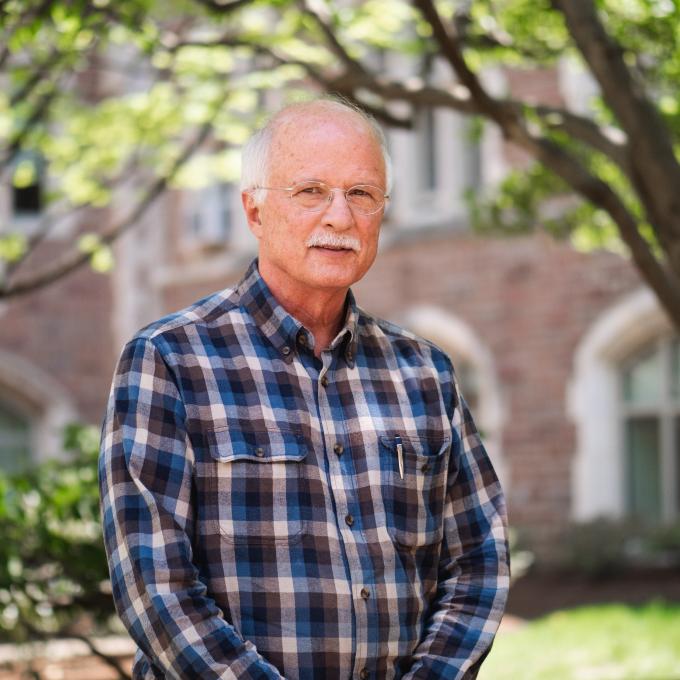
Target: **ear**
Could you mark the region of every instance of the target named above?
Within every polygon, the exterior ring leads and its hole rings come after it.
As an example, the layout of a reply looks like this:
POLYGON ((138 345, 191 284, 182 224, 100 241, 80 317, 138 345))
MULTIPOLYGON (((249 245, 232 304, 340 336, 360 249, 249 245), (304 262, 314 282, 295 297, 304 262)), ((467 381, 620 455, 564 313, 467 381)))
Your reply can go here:
POLYGON ((252 192, 248 191, 242 191, 241 194, 242 202, 244 210, 248 223, 250 229, 256 238, 260 239, 262 232, 262 225, 260 213, 260 206, 256 203, 252 192))

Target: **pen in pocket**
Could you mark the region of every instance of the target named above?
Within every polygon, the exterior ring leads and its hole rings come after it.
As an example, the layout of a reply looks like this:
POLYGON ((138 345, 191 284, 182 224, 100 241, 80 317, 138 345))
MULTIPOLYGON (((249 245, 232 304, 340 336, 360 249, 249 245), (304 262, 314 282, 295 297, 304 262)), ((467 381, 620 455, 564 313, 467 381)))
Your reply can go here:
POLYGON ((396 447, 398 460, 400 477, 403 480, 404 476, 403 447, 400 435, 395 435, 395 445, 396 447))

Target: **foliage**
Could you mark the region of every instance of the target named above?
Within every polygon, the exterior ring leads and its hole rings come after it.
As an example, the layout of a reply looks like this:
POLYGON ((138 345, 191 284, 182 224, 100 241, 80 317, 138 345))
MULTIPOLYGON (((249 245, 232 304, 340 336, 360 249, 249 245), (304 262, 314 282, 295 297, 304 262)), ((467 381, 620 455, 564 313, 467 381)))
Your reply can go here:
MULTIPOLYGON (((170 186, 187 185, 194 187, 237 178, 238 170, 233 149, 247 137, 257 103, 257 87, 231 84, 234 74, 243 64, 231 50, 191 48, 174 53, 166 47, 206 17, 184 3, 125 0, 114 3, 109 0, 26 0, 3 3, 0 9, 0 76, 4 83, 0 96, 0 185, 24 188, 42 184, 42 212, 11 221, 0 220, 0 298, 41 287, 88 261, 96 271, 107 272, 114 265, 109 243, 137 222, 154 201, 170 186), (49 257, 49 264, 35 271, 25 264, 38 248, 55 248, 46 237, 64 223, 74 224, 72 241, 62 258, 49 257), (180 173, 193 155, 201 151, 210 154, 210 162, 180 173), (106 208, 114 202, 122 209, 106 213, 86 210, 106 208)), ((276 83, 273 77, 259 89, 276 83)))
POLYGON ((675 678, 680 664, 680 605, 657 602, 639 608, 615 604, 596 606, 560 611, 528 624, 520 630, 499 635, 479 675, 479 680, 585 680, 658 680, 662 678, 675 678))
POLYGON ((534 562, 534 553, 521 547, 517 530, 511 527, 508 533, 509 539, 511 574, 511 583, 523 577, 529 570, 534 562))
POLYGON ((0 95, 0 168, 17 186, 26 184, 37 170, 18 151, 35 152, 49 173, 49 204, 55 209, 31 238, 0 224, 0 258, 6 262, 0 298, 44 286, 89 259, 100 271, 111 267, 110 242, 137 221, 153 200, 170 186, 197 186, 234 179, 239 171, 235 151, 261 117, 268 90, 277 91, 277 104, 317 89, 338 93, 364 106, 388 126, 413 128, 424 108, 448 109, 499 126, 505 138, 521 148, 527 160, 500 185, 469 196, 474 223, 484 230, 513 235, 539 227, 582 248, 608 247, 627 252, 673 318, 680 324, 680 211, 677 206, 677 186, 680 182, 680 107, 676 93, 680 67, 679 0, 583 0, 480 0, 473 3, 454 0, 374 0, 337 3, 330 0, 128 0, 51 0, 13 1, 0 8, 1 35, 7 47, 0 55, 0 71, 8 84, 0 95), (97 246, 90 250, 74 246, 75 256, 50 265, 45 276, 21 277, 16 273, 40 239, 64 212, 108 205, 122 195, 129 206, 131 194, 139 199, 122 221, 91 230, 97 246), (505 87, 498 92, 484 82, 490 71, 535 73, 568 67, 582 70, 589 85, 581 103, 571 108, 557 97, 505 87))
POLYGON ((613 520, 601 518, 585 523, 573 525, 565 538, 564 566, 572 573, 579 573, 598 578, 606 578, 632 567, 667 567, 680 566, 680 524, 652 527, 630 520, 613 520))
POLYGON ((15 641, 83 632, 82 627, 89 634, 104 626, 113 615, 113 609, 100 525, 97 474, 98 433, 95 428, 73 425, 66 430, 65 444, 72 456, 67 460, 50 460, 10 478, 0 477, 0 580, 0 639, 15 641))

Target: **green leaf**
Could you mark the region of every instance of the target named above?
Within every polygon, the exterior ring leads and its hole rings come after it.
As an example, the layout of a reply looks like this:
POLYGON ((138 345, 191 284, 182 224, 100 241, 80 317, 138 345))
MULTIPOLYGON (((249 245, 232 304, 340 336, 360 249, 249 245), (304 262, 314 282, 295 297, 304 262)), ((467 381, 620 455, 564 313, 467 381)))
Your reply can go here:
POLYGON ((27 247, 27 240, 25 234, 15 233, 11 233, 11 234, 0 236, 0 260, 4 260, 10 263, 16 261, 22 257, 26 251, 27 247))

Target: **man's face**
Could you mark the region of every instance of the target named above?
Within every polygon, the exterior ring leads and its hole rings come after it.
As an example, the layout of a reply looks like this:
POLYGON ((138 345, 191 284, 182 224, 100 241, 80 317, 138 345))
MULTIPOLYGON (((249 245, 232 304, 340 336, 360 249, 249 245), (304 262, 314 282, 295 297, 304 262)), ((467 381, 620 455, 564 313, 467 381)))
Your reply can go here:
MULTIPOLYGON (((297 206, 286 191, 267 191, 263 202, 257 207, 250 195, 244 194, 244 204, 251 229, 259 241, 259 268, 269 284, 293 297, 300 297, 318 290, 344 290, 363 277, 375 259, 383 208, 374 214, 364 215, 350 208, 342 192, 334 191, 332 201, 317 212, 308 212, 297 206), (309 247, 310 238, 328 234, 354 239, 359 250, 309 247)), ((285 121, 277 130, 271 145, 268 187, 289 187, 305 180, 318 180, 334 188, 346 189, 359 184, 370 184, 384 189, 386 180, 384 162, 380 147, 361 120, 352 114, 314 112, 285 121)))

